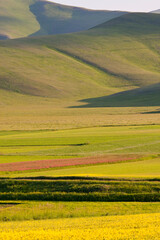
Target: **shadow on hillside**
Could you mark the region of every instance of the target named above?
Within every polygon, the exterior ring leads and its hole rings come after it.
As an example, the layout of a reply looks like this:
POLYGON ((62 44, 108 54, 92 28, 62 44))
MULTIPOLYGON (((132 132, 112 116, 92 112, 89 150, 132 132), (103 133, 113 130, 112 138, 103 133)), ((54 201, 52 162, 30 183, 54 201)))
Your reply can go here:
POLYGON ((4 35, 0 34, 0 40, 5 40, 9 39, 7 35, 4 35))
POLYGON ((159 110, 147 112, 143 112, 142 114, 160 114, 160 108, 159 110))
POLYGON ((69 108, 87 108, 106 107, 135 107, 154 106, 160 106, 160 84, 156 84, 148 87, 125 91, 114 94, 107 96, 106 96, 95 98, 83 99, 79 101, 82 103, 86 103, 86 106, 85 104, 78 106, 72 106, 69 108))

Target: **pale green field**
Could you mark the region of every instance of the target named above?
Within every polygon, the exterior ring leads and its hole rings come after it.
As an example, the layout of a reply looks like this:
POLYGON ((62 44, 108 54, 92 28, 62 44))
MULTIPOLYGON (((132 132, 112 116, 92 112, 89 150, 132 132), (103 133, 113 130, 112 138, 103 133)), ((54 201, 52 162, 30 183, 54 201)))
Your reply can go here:
MULTIPOLYGON (((91 166, 81 167, 72 167, 68 168, 51 170, 26 172, 16 173, 12 173, 8 175, 10 177, 31 177, 46 176, 50 177, 67 176, 83 176, 87 177, 91 176, 102 177, 115 177, 123 178, 121 177, 130 178, 159 178, 160 176, 160 159, 152 160, 154 159, 150 160, 126 163, 122 163, 102 165, 91 166)), ((5 174, 0 175, 3 176, 8 176, 5 174)))
POLYGON ((160 125, 149 125, 147 126, 127 126, 107 127, 87 128, 67 130, 51 131, 52 130, 40 131, 0 131, 0 144, 1 160, 4 162, 10 161, 12 159, 16 160, 16 155, 18 162, 22 156, 23 161, 30 156, 32 159, 40 157, 41 159, 46 156, 50 159, 51 156, 56 157, 66 157, 106 155, 107 154, 135 154, 151 156, 155 154, 154 159, 159 154, 160 144, 160 125))
MULTIPOLYGON (((85 176, 136 177, 160 177, 160 125, 149 125, 147 126, 127 126, 107 127, 87 128, 67 130, 51 131, 0 131, 0 150, 1 154, 0 158, 0 162, 3 163, 39 160, 56 159, 57 158, 61 159, 68 158, 92 156, 105 156, 117 155, 120 157, 125 154, 134 157, 136 154, 136 159, 128 163, 119 163, 93 166, 73 167, 66 167, 62 169, 55 169, 36 171, 9 174, 9 176, 19 177, 26 176, 81 176, 85 176)), ((1 176, 5 176, 5 173, 1 172, 1 176)))
POLYGON ((36 201, 38 202, 28 201, 7 201, 3 202, 0 202, 0 221, 17 221, 32 220, 53 219, 66 218, 89 217, 103 216, 124 215, 134 214, 151 213, 160 213, 160 203, 154 203, 156 202, 151 203, 135 202, 100 202, 102 203, 96 202, 42 202, 36 201))

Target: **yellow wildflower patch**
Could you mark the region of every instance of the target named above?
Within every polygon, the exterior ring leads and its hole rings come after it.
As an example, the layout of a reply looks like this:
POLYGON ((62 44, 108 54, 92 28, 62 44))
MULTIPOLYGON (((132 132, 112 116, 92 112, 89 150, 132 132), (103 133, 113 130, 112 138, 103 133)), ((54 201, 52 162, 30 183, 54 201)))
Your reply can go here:
POLYGON ((70 219, 50 220, 30 221, 20 222, 16 222, 0 223, 0 240, 47 240, 45 239, 53 240, 156 240, 160 239, 160 214, 158 213, 156 214, 142 214, 138 215, 118 216, 105 217, 83 218, 70 219))

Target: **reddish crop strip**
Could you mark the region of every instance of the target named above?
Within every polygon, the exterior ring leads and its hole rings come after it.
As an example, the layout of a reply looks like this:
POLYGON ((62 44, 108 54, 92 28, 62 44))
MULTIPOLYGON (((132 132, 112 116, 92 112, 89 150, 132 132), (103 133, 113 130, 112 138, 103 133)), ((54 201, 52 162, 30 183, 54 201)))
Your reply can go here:
POLYGON ((0 171, 20 171, 41 169, 54 168, 65 167, 70 166, 87 165, 108 163, 108 164, 128 161, 135 160, 141 157, 143 157, 139 155, 108 155, 104 156, 99 156, 78 158, 64 159, 44 160, 35 161, 25 162, 8 163, 4 164, 0 164, 0 171))

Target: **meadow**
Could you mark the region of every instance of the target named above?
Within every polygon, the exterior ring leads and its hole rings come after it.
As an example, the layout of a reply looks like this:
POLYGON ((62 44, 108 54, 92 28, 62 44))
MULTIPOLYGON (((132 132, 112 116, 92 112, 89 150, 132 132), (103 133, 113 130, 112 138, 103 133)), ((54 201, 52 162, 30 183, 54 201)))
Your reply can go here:
POLYGON ((0 204, 0 220, 2 224, 2 222, 17 221, 42 220, 52 219, 71 218, 91 217, 110 216, 130 215, 152 213, 160 213, 160 203, 158 202, 151 203, 147 202, 106 202, 101 202, 99 205, 99 202, 55 202, 25 201, 2 201, 0 204))

